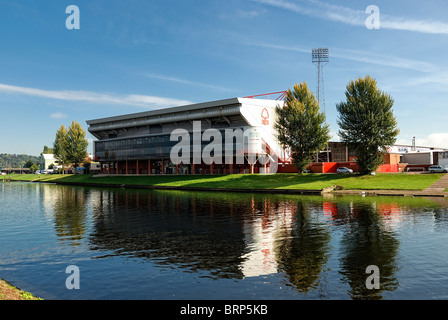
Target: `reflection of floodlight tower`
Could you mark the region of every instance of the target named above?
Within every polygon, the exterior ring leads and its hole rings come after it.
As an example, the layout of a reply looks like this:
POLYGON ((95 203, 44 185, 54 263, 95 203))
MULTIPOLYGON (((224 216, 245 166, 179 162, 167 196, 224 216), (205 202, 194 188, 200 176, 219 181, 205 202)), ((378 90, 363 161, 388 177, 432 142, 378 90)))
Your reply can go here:
POLYGON ((312 49, 312 62, 317 65, 318 70, 317 91, 317 97, 320 107, 323 107, 325 113, 326 113, 325 98, 324 85, 324 81, 323 68, 329 61, 329 53, 328 48, 320 48, 316 49, 312 49))

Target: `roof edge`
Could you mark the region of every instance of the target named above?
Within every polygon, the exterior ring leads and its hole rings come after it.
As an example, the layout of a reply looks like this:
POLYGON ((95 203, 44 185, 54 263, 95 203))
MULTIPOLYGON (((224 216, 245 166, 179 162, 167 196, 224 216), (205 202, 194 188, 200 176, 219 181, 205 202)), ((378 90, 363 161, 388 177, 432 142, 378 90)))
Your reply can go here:
POLYGON ((142 117, 149 116, 171 113, 179 112, 183 112, 193 110, 204 108, 208 108, 227 105, 238 104, 240 103, 239 98, 231 98, 227 99, 217 100, 214 101, 198 103, 187 105, 171 107, 146 111, 135 113, 121 115, 108 117, 89 120, 86 121, 87 125, 110 121, 116 121, 142 117))

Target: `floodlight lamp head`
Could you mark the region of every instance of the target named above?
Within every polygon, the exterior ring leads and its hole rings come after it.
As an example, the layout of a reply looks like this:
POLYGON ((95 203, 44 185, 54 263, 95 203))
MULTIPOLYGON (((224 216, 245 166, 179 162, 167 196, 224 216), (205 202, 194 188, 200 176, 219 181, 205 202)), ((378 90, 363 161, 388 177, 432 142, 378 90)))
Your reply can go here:
POLYGON ((323 63, 329 62, 329 52, 328 48, 320 48, 316 49, 312 49, 312 62, 315 63, 320 63, 325 62, 323 63))

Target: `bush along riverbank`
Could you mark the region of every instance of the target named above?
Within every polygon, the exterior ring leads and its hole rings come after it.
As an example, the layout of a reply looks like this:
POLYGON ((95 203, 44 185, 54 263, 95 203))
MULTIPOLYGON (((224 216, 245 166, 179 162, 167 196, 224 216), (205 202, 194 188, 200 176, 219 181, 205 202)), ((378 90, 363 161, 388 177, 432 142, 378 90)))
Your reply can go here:
POLYGON ((276 174, 270 175, 248 174, 222 175, 147 175, 107 176, 77 175, 22 175, 0 176, 6 181, 26 181, 89 186, 142 188, 153 189, 168 189, 208 191, 262 192, 319 194, 323 192, 335 192, 339 193, 350 192, 354 193, 364 191, 390 191, 422 192, 440 179, 445 174, 386 174, 367 175, 307 174, 276 174))

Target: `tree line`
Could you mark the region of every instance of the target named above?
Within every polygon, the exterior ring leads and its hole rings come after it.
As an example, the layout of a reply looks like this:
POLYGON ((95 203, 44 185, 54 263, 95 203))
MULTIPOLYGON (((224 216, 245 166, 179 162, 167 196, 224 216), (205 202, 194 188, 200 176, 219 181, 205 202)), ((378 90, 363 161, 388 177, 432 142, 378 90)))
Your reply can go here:
MULTIPOLYGON (((336 105, 338 113, 337 123, 340 129, 338 133, 343 143, 356 152, 357 156, 356 162, 360 169, 361 174, 368 174, 375 171, 383 162, 383 157, 386 152, 387 147, 395 143, 399 132, 392 108, 394 102, 392 97, 378 88, 376 80, 369 76, 348 82, 345 93, 345 100, 336 105)), ((292 162, 301 174, 311 162, 316 154, 325 149, 331 137, 329 126, 326 122, 326 114, 320 111, 319 104, 315 96, 305 83, 295 84, 293 90, 288 89, 284 107, 276 107, 277 119, 275 126, 281 146, 291 149, 292 162)))
POLYGON ((39 159, 37 156, 28 155, 24 154, 9 154, 3 153, 1 154, 0 155, 0 167, 5 168, 30 168, 32 164, 37 163, 38 163, 39 159))

